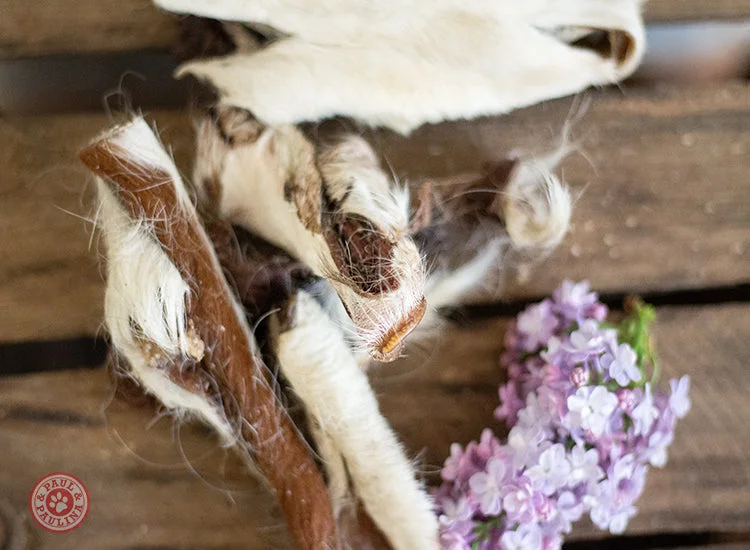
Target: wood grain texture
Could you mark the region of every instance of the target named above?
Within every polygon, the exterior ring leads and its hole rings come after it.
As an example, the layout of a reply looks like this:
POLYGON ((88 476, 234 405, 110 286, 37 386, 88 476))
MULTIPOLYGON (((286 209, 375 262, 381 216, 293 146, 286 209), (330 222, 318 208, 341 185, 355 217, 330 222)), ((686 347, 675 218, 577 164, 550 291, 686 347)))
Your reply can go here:
MULTIPOLYGON (((150 0, 83 0, 76 2, 74 10, 68 3, 50 0, 0 0, 0 59, 55 54, 101 53, 142 49, 170 49, 177 39, 176 16, 157 9, 150 0)), ((672 21, 738 19, 750 17, 750 0, 651 0, 645 5, 644 16, 647 21, 667 22, 672 21)))
POLYGON ((670 22, 680 21, 744 19, 750 17, 750 0, 649 0, 644 7, 644 16, 647 21, 670 22))
POLYGON ((170 419, 158 420, 153 408, 133 405, 111 398, 112 384, 104 368, 91 371, 62 372, 58 374, 1 379, 0 388, 0 447, 3 466, 0 470, 0 497, 8 502, 7 507, 24 516, 23 527, 31 536, 33 548, 75 549, 92 548, 130 549, 161 548, 201 549, 244 548, 255 550, 293 547, 273 500, 231 453, 219 447, 219 441, 201 427, 184 425, 177 430, 170 419), (80 528, 64 535, 46 532, 35 526, 28 509, 28 498, 35 481, 53 471, 64 471, 79 477, 88 488, 91 503, 89 515, 80 528))
MULTIPOLYGON (((571 231, 554 254, 530 273, 527 269, 508 274, 505 295, 511 297, 544 295, 557 286, 562 278, 589 279, 599 291, 636 292, 729 285, 749 280, 750 272, 750 133, 750 86, 732 85, 722 88, 637 88, 586 94, 592 103, 578 121, 572 123, 572 137, 580 151, 563 162, 560 173, 578 198, 574 206, 571 231)), ((384 153, 398 173, 417 178, 473 171, 484 162, 500 158, 512 151, 547 151, 556 144, 566 120, 575 114, 582 101, 558 100, 496 118, 426 127, 407 139, 389 135, 381 142, 384 153)))
MULTIPOLYGON (((0 448, 3 454, 0 489, 13 508, 27 517, 26 500, 35 480, 51 471, 64 470, 79 476, 91 491, 91 513, 82 527, 61 539, 30 526, 30 532, 47 547, 62 548, 290 548, 272 501, 227 453, 216 448, 217 441, 198 427, 182 426, 178 439, 200 477, 186 468, 169 421, 164 418, 147 430, 155 411, 110 400, 110 382, 103 369, 0 378, 0 448), (234 504, 230 504, 225 494, 210 485, 233 489, 234 504)), ((750 523, 750 442, 739 419, 747 416, 750 380, 746 375, 746 361, 750 354, 750 304, 660 309, 656 335, 665 376, 691 375, 693 410, 679 425, 667 468, 650 472, 647 489, 639 503, 640 513, 632 522, 627 534, 716 531, 745 531, 750 523)), ((432 350, 378 370, 373 376, 382 409, 402 437, 411 456, 420 456, 421 470, 434 480, 451 441, 465 442, 477 438, 485 425, 503 430, 491 417, 497 402, 497 387, 504 377, 496 362, 506 321, 499 319, 442 332, 439 346, 428 346, 432 350)), ((580 526, 572 538, 602 538, 591 526, 580 526)))
MULTIPOLYGON (((720 88, 663 88, 592 92, 590 108, 572 130, 584 153, 571 156, 562 171, 577 195, 572 231, 551 258, 534 269, 508 273, 505 297, 539 296, 549 292, 564 278, 589 279, 599 291, 640 292, 731 285, 750 281, 750 116, 750 86, 737 84, 720 88)), ((11 119, 0 123, 0 161, 5 170, 0 182, 0 234, 6 236, 0 254, 0 341, 62 338, 95 333, 100 325, 103 286, 97 265, 97 239, 89 250, 91 226, 75 216, 94 216, 89 177, 76 159, 77 150, 110 123, 103 115, 68 115, 63 116, 11 119)), ((375 144, 398 174, 417 182, 426 176, 441 177, 476 171, 484 162, 502 157, 512 150, 543 150, 555 144, 573 101, 565 98, 502 117, 424 127, 408 139, 388 133, 370 133, 375 144)), ((155 113, 156 123, 167 144, 174 148, 179 167, 188 175, 193 136, 187 116, 176 112, 155 113)))
MULTIPOLYGON (((91 239, 93 225, 84 219, 94 220, 96 213, 93 198, 93 178, 77 158, 77 151, 111 123, 103 116, 70 115, 43 119, 0 121, 0 164, 6 168, 0 180, 0 235, 4 236, 0 250, 0 316, 9 322, 0 321, 0 341, 64 338, 97 333, 102 320, 103 294, 102 278, 98 266, 98 239, 91 239)), ((156 116, 158 127, 166 141, 172 145, 183 166, 188 164, 186 158, 192 148, 190 126, 187 117, 156 116)))
POLYGON ((143 49, 169 49, 177 39, 176 17, 157 9, 150 0, 85 0, 72 3, 46 0, 0 0, 0 58, 76 53, 102 53, 143 49))

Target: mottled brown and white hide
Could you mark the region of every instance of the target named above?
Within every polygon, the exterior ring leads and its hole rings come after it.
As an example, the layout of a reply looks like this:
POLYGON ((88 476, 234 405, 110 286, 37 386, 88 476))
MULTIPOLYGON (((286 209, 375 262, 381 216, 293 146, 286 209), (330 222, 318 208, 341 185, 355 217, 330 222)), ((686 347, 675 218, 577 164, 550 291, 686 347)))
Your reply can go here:
POLYGON ((390 179, 382 169, 376 156, 365 140, 352 134, 330 144, 314 144, 295 126, 268 127, 257 121, 250 112, 240 109, 219 107, 198 122, 197 149, 194 176, 202 201, 211 204, 216 213, 283 249, 307 266, 314 274, 327 280, 339 296, 359 339, 373 359, 389 362, 400 355, 405 338, 418 324, 426 309, 424 294, 425 274, 422 259, 409 231, 409 191, 390 179))

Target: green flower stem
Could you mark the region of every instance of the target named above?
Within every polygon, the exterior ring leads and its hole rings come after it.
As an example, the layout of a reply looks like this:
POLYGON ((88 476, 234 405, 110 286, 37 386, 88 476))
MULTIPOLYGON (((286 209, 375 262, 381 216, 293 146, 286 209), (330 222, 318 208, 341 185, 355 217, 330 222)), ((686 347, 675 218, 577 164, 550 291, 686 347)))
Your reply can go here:
POLYGON ((491 531, 500 527, 500 523, 503 515, 502 512, 500 515, 489 519, 485 522, 476 522, 474 529, 475 538, 470 545, 472 550, 478 550, 483 542, 489 540, 491 531))
POLYGON ((660 367, 654 351, 650 334, 651 328, 656 319, 656 312, 654 307, 637 298, 630 298, 626 301, 625 308, 629 314, 627 318, 623 320, 619 327, 618 332, 620 341, 627 343, 631 346, 637 355, 639 368, 644 375, 644 383, 647 382, 644 370, 647 364, 652 364, 652 375, 649 381, 653 384, 657 384, 660 374, 660 367))

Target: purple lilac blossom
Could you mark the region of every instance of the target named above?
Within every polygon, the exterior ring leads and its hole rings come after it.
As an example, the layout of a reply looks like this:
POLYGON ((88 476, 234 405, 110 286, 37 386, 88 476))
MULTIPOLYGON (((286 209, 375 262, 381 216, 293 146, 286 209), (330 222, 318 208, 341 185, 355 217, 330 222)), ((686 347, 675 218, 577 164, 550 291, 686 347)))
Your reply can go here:
POLYGON ((500 404, 494 415, 510 428, 505 444, 486 428, 478 441, 462 447, 454 442, 441 474, 444 483, 434 493, 441 530, 441 548, 455 550, 494 550, 527 549, 558 550, 573 524, 587 514, 599 528, 621 534, 637 511, 635 503, 643 491, 649 466, 661 467, 666 464, 668 446, 673 441, 676 421, 690 411, 689 377, 671 380, 669 393, 653 387, 638 353, 628 342, 619 342, 616 330, 603 325, 607 310, 587 283, 564 282, 549 300, 530 306, 510 324, 505 334, 501 365, 507 372, 508 382, 499 389, 500 404))

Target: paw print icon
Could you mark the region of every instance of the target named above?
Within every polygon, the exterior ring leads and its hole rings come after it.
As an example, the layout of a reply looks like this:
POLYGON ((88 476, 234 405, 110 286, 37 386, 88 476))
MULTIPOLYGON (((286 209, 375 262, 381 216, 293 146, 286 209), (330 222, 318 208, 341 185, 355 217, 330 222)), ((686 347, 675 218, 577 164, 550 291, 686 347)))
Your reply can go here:
POLYGON ((65 512, 69 507, 69 499, 67 495, 63 495, 63 493, 59 491, 51 495, 49 500, 50 504, 50 508, 54 510, 57 514, 61 514, 65 512))

